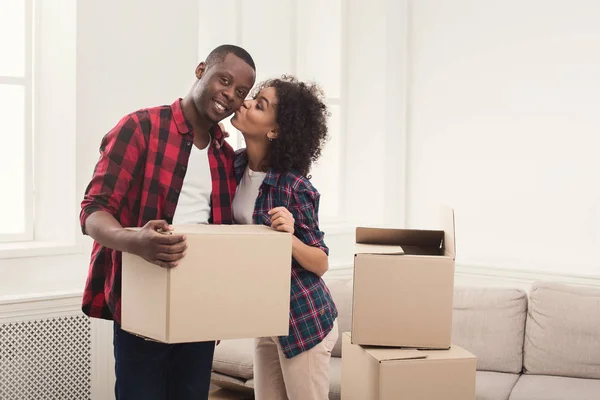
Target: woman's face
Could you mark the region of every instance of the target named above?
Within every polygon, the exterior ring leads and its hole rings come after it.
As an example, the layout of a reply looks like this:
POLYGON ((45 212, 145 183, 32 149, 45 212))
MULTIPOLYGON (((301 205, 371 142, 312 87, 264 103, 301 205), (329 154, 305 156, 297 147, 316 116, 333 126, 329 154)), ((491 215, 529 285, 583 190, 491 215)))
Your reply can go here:
POLYGON ((254 99, 246 100, 238 111, 236 111, 231 121, 232 125, 242 133, 246 139, 261 139, 268 140, 269 138, 273 139, 277 137, 277 125, 276 121, 277 101, 276 89, 271 86, 262 90, 256 95, 254 99))

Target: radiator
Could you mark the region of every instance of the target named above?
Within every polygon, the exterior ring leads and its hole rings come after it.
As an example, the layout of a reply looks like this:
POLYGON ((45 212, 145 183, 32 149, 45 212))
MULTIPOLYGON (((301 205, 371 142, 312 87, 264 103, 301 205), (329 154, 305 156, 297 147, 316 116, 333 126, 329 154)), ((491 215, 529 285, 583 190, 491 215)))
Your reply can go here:
POLYGON ((30 301, 4 302, 0 305, 0 323, 0 400, 92 400, 92 330, 90 320, 76 309, 59 306, 65 298, 30 301), (59 307, 53 305, 53 300, 59 307))

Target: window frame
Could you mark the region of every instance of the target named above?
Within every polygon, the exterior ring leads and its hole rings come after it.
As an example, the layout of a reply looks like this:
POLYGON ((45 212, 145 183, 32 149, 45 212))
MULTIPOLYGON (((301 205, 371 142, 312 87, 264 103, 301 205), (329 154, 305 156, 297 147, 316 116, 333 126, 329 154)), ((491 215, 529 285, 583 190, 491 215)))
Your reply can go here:
POLYGON ((36 16, 34 6, 34 0, 24 0, 25 4, 25 13, 24 17, 25 21, 25 65, 24 76, 0 76, 0 86, 11 85, 20 86, 24 88, 25 95, 24 100, 24 163, 23 168, 25 173, 24 196, 25 201, 24 214, 24 224, 25 228, 23 232, 15 233, 4 233, 0 232, 0 243, 6 243, 34 241, 34 131, 34 50, 34 40, 35 34, 34 29, 36 16))

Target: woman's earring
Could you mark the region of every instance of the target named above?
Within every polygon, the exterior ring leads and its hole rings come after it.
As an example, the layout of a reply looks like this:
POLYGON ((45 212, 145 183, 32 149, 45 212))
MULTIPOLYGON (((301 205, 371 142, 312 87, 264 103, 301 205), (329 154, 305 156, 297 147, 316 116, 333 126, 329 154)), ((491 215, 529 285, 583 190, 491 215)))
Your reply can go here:
POLYGON ((273 138, 268 138, 269 142, 272 142, 273 140, 273 138))

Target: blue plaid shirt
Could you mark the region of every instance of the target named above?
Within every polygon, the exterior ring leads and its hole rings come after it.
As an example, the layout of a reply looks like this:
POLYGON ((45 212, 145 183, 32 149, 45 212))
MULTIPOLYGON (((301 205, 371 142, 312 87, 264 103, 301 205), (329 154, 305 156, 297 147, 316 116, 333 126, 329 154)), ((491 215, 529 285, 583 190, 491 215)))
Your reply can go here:
MULTIPOLYGON (((313 273, 301 267, 296 260, 292 258, 290 308, 289 335, 279 337, 282 350, 287 358, 291 358, 319 344, 331 331, 338 313, 329 290, 323 280, 313 273)), ((281 173, 269 170, 260 188, 253 214, 253 223, 270 226, 271 222, 267 211, 280 206, 286 207, 292 214, 295 220, 295 235, 305 244, 319 248, 328 254, 329 250, 324 242, 324 233, 319 230, 318 219, 319 194, 306 177, 294 172, 281 173)), ((235 173, 238 184, 242 178, 248 163, 246 152, 242 149, 237 151, 234 166, 235 173)))

